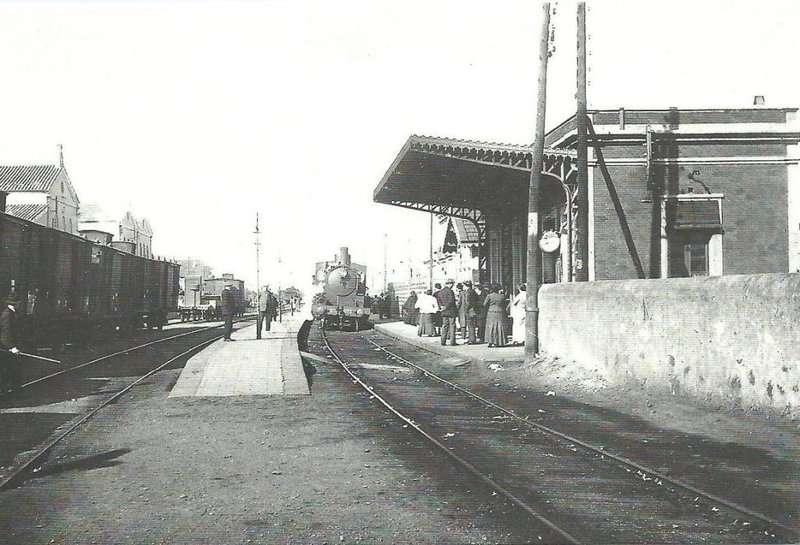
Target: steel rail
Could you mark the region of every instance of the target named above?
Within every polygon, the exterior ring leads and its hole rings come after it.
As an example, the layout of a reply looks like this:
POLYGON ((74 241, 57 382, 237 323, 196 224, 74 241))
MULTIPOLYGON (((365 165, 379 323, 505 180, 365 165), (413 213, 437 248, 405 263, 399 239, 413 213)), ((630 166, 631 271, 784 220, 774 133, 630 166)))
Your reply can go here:
MULTIPOLYGON (((149 342, 118 351, 75 366, 69 367, 22 384, 6 393, 0 391, 0 395, 17 392, 23 389, 56 377, 103 361, 108 359, 122 355, 164 342, 182 337, 216 329, 224 326, 225 323, 184 333, 149 342)), ((253 318, 245 318, 236 322, 246 321, 253 318)))
POLYGON ((330 344, 324 330, 321 330, 323 340, 328 350, 334 358, 353 380, 363 388, 395 415, 471 473, 502 495, 512 503, 526 512, 557 534, 573 545, 579 545, 582 543, 538 512, 507 489, 464 459, 453 452, 445 445, 421 428, 418 424, 401 413, 357 376, 339 356, 333 349, 330 344))
POLYGON ((223 335, 219 335, 213 338, 200 343, 172 358, 141 376, 124 388, 108 398, 99 405, 84 415, 81 419, 74 423, 65 431, 50 441, 35 454, 31 459, 27 461, 0 482, 0 491, 6 490, 15 486, 26 472, 40 462, 57 444, 84 424, 98 412, 124 395, 142 381, 168 366, 175 361, 204 346, 220 339, 223 335))
POLYGON ((527 427, 552 435, 581 447, 595 454, 612 459, 624 466, 636 469, 647 475, 656 477, 662 481, 706 499, 724 506, 739 513, 746 515, 790 534, 794 540, 800 537, 800 530, 783 524, 767 516, 678 480, 622 456, 617 455, 544 425, 530 421, 503 407, 425 369, 396 354, 368 338, 361 336, 371 344, 379 348, 396 359, 418 370, 424 374, 448 386, 497 410, 521 423, 527 427))

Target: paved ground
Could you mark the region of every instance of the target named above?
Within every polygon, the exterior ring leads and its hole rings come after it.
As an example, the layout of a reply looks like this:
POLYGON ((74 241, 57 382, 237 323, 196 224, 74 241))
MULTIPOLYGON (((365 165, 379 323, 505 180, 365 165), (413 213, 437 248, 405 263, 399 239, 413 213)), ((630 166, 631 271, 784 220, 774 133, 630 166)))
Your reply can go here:
POLYGON ((301 323, 299 316, 273 323, 270 331, 263 331, 260 339, 256 339, 256 324, 234 331, 231 342, 220 340, 189 360, 171 393, 170 397, 205 396, 280 395, 306 395, 310 394, 297 347, 296 335, 301 323))

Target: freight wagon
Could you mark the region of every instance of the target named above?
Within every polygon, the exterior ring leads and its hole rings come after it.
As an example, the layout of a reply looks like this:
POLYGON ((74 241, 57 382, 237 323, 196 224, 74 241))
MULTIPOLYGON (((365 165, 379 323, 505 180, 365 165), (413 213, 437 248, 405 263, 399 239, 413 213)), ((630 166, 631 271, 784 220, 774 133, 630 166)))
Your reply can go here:
POLYGON ((167 313, 177 308, 179 284, 179 264, 141 257, 64 232, 40 225, 0 212, 0 297, 4 298, 13 286, 20 303, 18 310, 21 337, 25 346, 48 346, 70 343, 86 344, 94 335, 113 332, 129 333, 140 327, 160 327, 166 323, 167 313))

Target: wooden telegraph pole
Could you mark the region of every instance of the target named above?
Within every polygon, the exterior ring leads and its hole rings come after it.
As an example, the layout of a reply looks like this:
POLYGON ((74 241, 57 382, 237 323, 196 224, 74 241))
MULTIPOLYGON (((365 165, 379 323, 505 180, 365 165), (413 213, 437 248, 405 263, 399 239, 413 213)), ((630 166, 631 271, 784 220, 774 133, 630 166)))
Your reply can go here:
POLYGON ((542 258, 539 246, 539 196, 543 165, 546 104, 547 66, 549 51, 550 4, 546 1, 543 5, 539 58, 538 93, 535 134, 529 183, 527 261, 526 324, 525 354, 527 359, 537 355, 539 350, 538 327, 538 293, 542 276, 542 258))
POLYGON ((578 186, 576 200, 577 207, 575 280, 580 282, 589 280, 588 269, 589 260, 588 243, 588 213, 589 209, 588 194, 588 153, 587 130, 588 122, 587 111, 586 66, 586 35, 585 2, 579 2, 577 6, 577 110, 576 118, 577 132, 577 170, 578 186))

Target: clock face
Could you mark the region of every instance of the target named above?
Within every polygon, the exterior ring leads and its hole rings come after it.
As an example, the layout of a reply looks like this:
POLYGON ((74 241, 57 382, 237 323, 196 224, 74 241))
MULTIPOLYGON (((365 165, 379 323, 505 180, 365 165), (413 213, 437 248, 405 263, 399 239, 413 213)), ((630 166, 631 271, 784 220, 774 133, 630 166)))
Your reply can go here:
POLYGON ((549 253, 556 251, 560 245, 560 238, 558 234, 554 231, 545 231, 539 241, 539 244, 542 251, 549 253))

